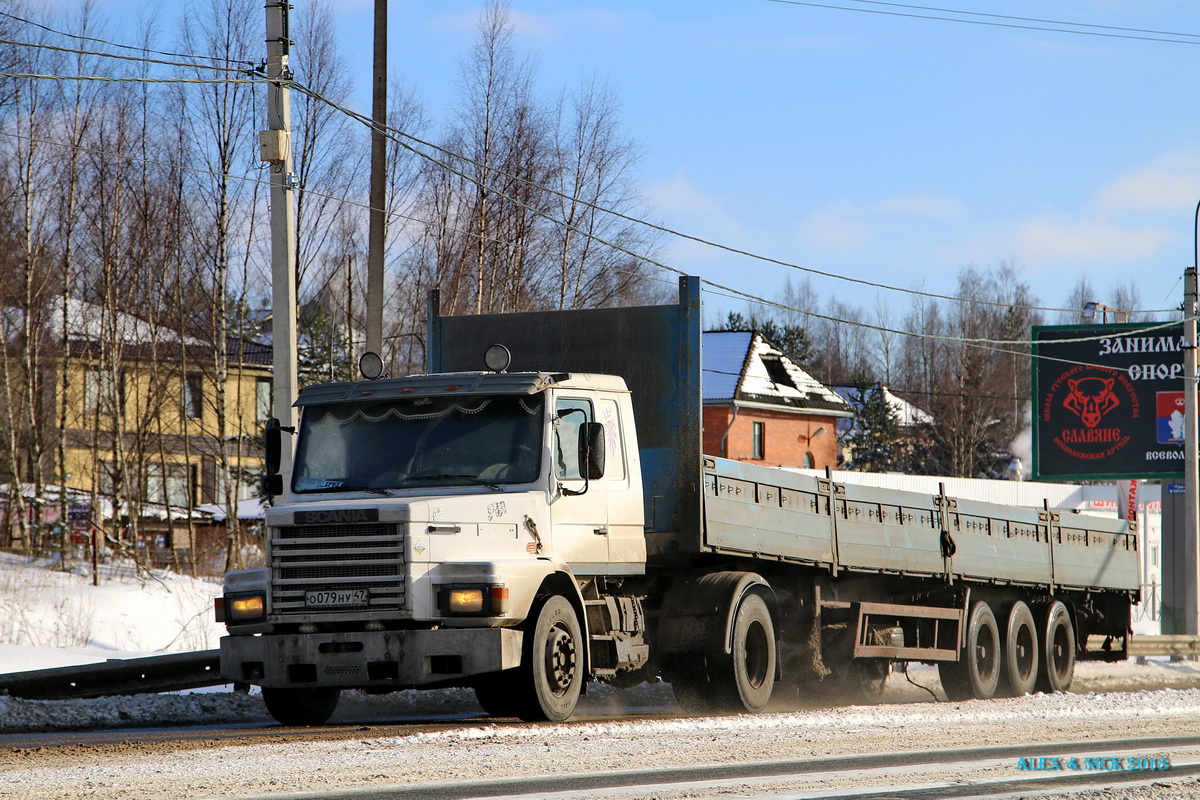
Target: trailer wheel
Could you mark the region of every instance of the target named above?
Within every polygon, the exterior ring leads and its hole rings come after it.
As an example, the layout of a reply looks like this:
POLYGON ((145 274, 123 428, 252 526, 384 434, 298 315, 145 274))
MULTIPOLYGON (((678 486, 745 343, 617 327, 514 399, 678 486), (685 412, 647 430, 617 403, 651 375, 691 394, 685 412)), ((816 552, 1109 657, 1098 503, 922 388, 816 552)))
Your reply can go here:
POLYGON ((324 724, 332 715, 339 701, 340 690, 336 688, 275 688, 263 687, 262 696, 268 711, 275 720, 284 725, 295 726, 315 726, 324 724))
POLYGON ((1034 690, 1038 672, 1039 654, 1037 630, 1033 615, 1026 603, 1018 600, 1010 610, 1007 622, 1002 667, 1001 682, 998 694, 1007 697, 1016 697, 1028 694, 1034 690))
POLYGON ((581 626, 572 604, 562 595, 552 595, 536 604, 536 623, 525 633, 522 664, 518 671, 520 687, 516 700, 517 716, 526 721, 564 721, 573 714, 583 685, 585 651, 581 626))
POLYGON ((1055 601, 1048 608, 1041 634, 1042 655, 1036 686, 1039 691, 1048 692, 1067 692, 1073 681, 1076 642, 1073 625, 1068 608, 1060 601, 1055 601))
POLYGON ((1001 655, 999 631, 994 615, 986 602, 980 601, 973 604, 969 617, 965 645, 958 662, 943 662, 938 665, 944 692, 949 700, 988 699, 995 695, 999 683, 1001 655))

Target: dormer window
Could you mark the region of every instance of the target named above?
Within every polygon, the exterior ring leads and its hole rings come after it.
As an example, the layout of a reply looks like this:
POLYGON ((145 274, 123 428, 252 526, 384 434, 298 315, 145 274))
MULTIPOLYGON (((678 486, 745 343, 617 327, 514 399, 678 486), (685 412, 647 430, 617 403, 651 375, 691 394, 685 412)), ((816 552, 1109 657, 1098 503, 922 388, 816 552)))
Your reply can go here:
POLYGON ((782 360, 778 354, 765 354, 760 357, 771 380, 777 385, 790 387, 794 389, 798 389, 782 360))

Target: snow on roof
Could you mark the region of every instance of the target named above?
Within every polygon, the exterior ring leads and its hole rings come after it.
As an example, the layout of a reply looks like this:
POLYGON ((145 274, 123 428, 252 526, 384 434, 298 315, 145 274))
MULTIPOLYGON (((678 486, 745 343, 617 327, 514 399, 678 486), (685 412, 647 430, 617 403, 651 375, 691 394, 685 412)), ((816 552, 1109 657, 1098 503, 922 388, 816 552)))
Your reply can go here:
MULTIPOLYGON (((236 517, 241 520, 258 519, 263 519, 265 506, 263 498, 250 498, 237 501, 236 517)), ((227 506, 220 504, 204 504, 196 507, 196 511, 205 513, 210 515, 214 521, 220 522, 227 520, 227 506)))
POLYGON ((750 400, 808 410, 819 410, 841 416, 849 416, 852 410, 846 401, 804 371, 759 333, 747 331, 704 332, 702 340, 703 354, 702 396, 706 403, 740 400, 750 400))
MULTIPOLYGON (((885 384, 877 383, 870 388, 882 387, 884 399, 893 410, 898 424, 903 427, 909 427, 921 424, 929 424, 934 422, 934 418, 923 410, 891 392, 885 384)), ((850 405, 856 409, 860 408, 862 404, 859 387, 853 386, 835 386, 831 388, 850 405)))

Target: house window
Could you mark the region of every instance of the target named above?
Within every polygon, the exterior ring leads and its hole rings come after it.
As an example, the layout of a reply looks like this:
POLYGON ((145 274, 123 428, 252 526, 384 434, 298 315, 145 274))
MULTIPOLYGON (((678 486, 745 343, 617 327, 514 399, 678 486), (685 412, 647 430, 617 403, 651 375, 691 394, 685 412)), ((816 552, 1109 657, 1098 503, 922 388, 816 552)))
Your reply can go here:
POLYGON ((112 371, 100 368, 87 368, 84 375, 84 412, 94 414, 111 413, 113 408, 116 395, 114 377, 112 371))
POLYGON ((203 404, 203 376, 198 373, 189 373, 183 378, 182 391, 182 406, 186 419, 200 420, 202 416, 203 404))
POLYGON ((777 385, 794 388, 798 388, 779 355, 771 354, 763 354, 761 359, 767 371, 771 381, 777 385))
POLYGON ((811 469, 815 467, 815 460, 814 456, 812 452, 805 452, 803 459, 803 468, 811 469))
POLYGON ((186 508, 194 506, 195 502, 196 472, 195 465, 184 463, 151 463, 146 465, 146 483, 144 499, 150 503, 165 504, 178 508, 186 508))
POLYGON ((272 383, 270 378, 258 378, 256 384, 256 418, 259 423, 266 422, 272 415, 272 383))
POLYGON ((765 422, 752 422, 752 447, 751 458, 757 460, 761 460, 765 458, 765 422))

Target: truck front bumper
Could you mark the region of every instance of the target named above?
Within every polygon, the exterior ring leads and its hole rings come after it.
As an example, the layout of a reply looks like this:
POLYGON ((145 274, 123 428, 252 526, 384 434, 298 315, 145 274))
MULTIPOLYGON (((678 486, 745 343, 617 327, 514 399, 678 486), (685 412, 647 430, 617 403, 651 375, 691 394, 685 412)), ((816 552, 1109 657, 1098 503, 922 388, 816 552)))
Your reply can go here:
POLYGON ((475 675, 517 667, 520 663, 522 631, 503 628, 480 628, 343 633, 281 634, 222 637, 220 644, 220 675, 233 682, 276 688, 322 687, 353 688, 383 687, 412 688, 434 684, 453 685, 475 675))

